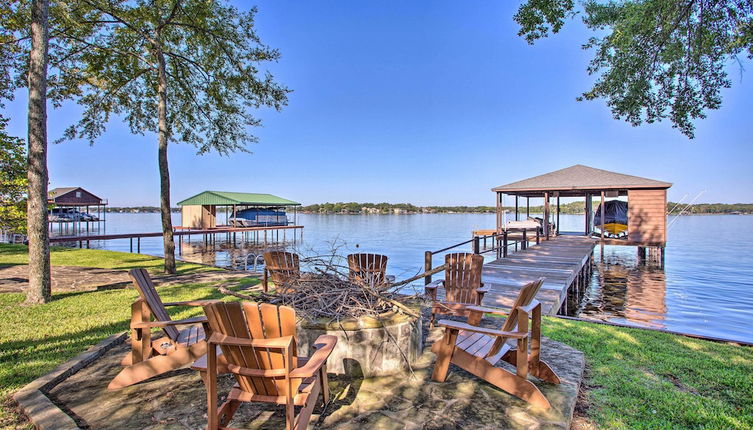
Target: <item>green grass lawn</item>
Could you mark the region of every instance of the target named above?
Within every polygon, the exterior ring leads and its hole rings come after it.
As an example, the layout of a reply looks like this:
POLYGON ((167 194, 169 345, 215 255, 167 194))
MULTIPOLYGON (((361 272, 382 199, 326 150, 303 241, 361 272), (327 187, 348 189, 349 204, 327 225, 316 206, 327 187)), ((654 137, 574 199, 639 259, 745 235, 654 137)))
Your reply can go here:
POLYGON ((588 418, 600 428, 619 429, 753 429, 753 348, 712 342, 652 331, 623 328, 547 317, 544 326, 544 335, 585 352, 588 368, 587 399, 590 406, 587 412, 588 418))
MULTIPOLYGON (((586 416, 597 428, 640 429, 671 429, 706 428, 710 429, 753 428, 753 349, 637 329, 630 329, 547 317, 544 324, 544 335, 585 352, 588 367, 586 416)), ((128 329, 130 303, 138 296, 133 288, 56 294, 49 304, 25 307, 23 294, 9 293, 0 296, 0 428, 28 428, 29 424, 19 419, 9 397, 14 391, 105 338, 128 329)), ((162 263, 162 259, 133 254, 103 251, 56 248, 52 258, 53 264, 114 268, 147 267, 157 271, 162 263)), ((167 301, 224 297, 209 283, 160 287, 160 295, 167 301)), ((22 248, 2 245, 0 249, 0 264, 24 264, 26 256, 22 248)), ((177 318, 195 316, 202 311, 196 308, 178 308, 170 312, 177 318)), ((207 270, 204 266, 181 264, 182 271, 207 270)))
MULTIPOLYGON (((72 266, 91 267, 107 269, 120 269, 127 270, 132 268, 141 267, 147 268, 151 273, 158 273, 163 270, 164 259, 141 254, 89 249, 85 249, 62 247, 51 247, 51 265, 56 266, 72 266)), ((0 265, 15 265, 28 264, 28 246, 22 245, 0 244, 0 265)), ((179 274, 183 274, 211 270, 220 270, 214 267, 177 261, 177 270, 179 274)))
MULTIPOLYGON (((139 295, 133 288, 55 294, 52 301, 44 305, 24 306, 24 295, 15 293, 0 294, 0 396, 3 400, 0 409, 0 428, 31 428, 18 418, 9 397, 16 390, 109 336, 127 330, 130 316, 130 305, 139 295)), ((158 287, 161 297, 166 301, 178 301, 194 299, 215 299, 228 298, 216 290, 212 284, 184 284, 186 285, 158 287)), ((193 307, 170 309, 173 318, 185 318, 202 314, 201 308, 193 307)))

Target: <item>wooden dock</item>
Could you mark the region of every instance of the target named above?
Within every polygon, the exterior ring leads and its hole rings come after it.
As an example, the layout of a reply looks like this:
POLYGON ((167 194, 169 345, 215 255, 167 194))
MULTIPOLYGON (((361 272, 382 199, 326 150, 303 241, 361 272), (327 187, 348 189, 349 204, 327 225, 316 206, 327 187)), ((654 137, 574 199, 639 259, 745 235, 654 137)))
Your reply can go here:
MULTIPOLYGON (((240 241, 251 241, 255 243, 277 243, 280 239, 280 231, 283 231, 283 242, 287 240, 285 231, 291 231, 293 243, 297 240, 296 235, 300 235, 300 240, 303 240, 303 225, 289 225, 283 226, 234 227, 230 226, 220 226, 208 229, 192 229, 180 227, 175 227, 173 233, 180 254, 184 236, 190 241, 191 236, 202 235, 205 242, 215 242, 218 235, 225 235, 228 242, 236 243, 238 239, 236 235, 240 235, 240 241)), ((89 247, 91 242, 109 240, 126 239, 130 240, 130 251, 134 252, 134 239, 136 239, 136 252, 140 254, 140 242, 142 238, 162 237, 162 232, 150 232, 148 233, 133 233, 90 235, 56 236, 49 237, 50 243, 77 243, 80 248, 89 247)))
POLYGON ((542 304, 543 314, 556 315, 562 306, 567 306, 568 290, 575 294, 581 291, 592 270, 593 251, 596 243, 593 239, 582 236, 556 236, 547 241, 542 240, 540 244, 530 246, 526 249, 511 254, 507 257, 484 264, 483 283, 491 287, 491 291, 485 295, 483 304, 487 306, 511 307, 523 284, 540 277, 546 278, 537 298, 542 304))

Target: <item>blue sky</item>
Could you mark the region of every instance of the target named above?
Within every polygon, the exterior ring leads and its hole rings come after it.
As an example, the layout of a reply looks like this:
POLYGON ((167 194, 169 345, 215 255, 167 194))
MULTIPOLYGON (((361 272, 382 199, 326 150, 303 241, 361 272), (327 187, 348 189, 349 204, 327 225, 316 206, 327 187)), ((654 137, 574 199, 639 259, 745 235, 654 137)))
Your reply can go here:
MULTIPOLYGON (((284 111, 259 110, 264 126, 253 130, 261 142, 248 147, 254 154, 196 155, 195 148, 184 144, 171 145, 170 152, 173 203, 206 189, 272 193, 308 204, 329 201, 410 202, 416 204, 494 204, 491 187, 576 164, 580 164, 673 182, 669 197, 676 200, 706 190, 699 202, 753 202, 753 157, 753 86, 750 75, 730 64, 733 88, 724 92, 723 107, 697 123, 696 140, 689 140, 665 122, 636 128, 613 119, 603 101, 577 102, 575 98, 593 82, 585 70, 592 53, 579 48, 590 34, 578 21, 571 21, 560 34, 530 46, 518 37, 513 17, 518 2, 404 2, 400 1, 368 2, 337 1, 307 2, 271 0, 258 2, 257 29, 263 41, 281 51, 283 59, 269 67, 278 80, 294 90, 284 111)), ((120 121, 113 121, 105 135, 93 146, 77 141, 50 146, 49 157, 51 186, 82 186, 117 205, 158 205, 157 137, 132 135, 120 121)), ((77 118, 78 108, 71 104, 48 113, 51 140, 77 118)), ((21 95, 4 110, 11 119, 10 132, 26 136, 25 94, 21 95)))

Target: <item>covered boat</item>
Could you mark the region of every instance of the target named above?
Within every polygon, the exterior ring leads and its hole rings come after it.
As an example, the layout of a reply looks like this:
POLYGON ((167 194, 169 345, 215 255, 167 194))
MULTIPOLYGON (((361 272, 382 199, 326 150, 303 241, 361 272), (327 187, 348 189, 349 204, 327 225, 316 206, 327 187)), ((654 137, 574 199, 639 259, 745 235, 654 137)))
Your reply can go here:
POLYGON ((604 201, 604 220, 601 219, 602 215, 601 204, 595 211, 593 221, 594 227, 604 231, 605 235, 612 237, 623 237, 627 235, 628 223, 628 202, 618 200, 604 201))
POLYGON ((249 226, 282 226, 289 225, 285 210, 279 210, 260 208, 251 208, 238 211, 235 217, 248 221, 246 224, 249 226))

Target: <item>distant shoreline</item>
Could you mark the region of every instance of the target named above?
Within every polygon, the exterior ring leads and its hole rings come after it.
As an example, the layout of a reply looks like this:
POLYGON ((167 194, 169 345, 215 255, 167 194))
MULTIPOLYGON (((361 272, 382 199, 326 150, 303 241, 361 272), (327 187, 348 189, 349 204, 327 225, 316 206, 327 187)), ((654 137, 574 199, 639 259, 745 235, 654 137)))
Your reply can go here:
MULTIPOLYGON (((383 203, 330 203, 309 205, 297 208, 298 213, 309 214, 367 215, 443 214, 496 214, 496 208, 489 206, 428 206, 422 207, 404 203, 395 204, 383 203)), ((753 215, 753 203, 721 204, 702 203, 691 205, 683 211, 683 215, 753 215)), ((107 213, 159 213, 159 208, 150 206, 140 206, 138 207, 107 207, 107 213)), ((560 214, 567 215, 585 215, 582 202, 572 202, 560 206, 560 214)), ((543 213, 543 206, 530 206, 529 213, 543 213)), ((683 205, 668 201, 667 208, 686 208, 683 205)), ((504 207, 509 213, 514 213, 515 207, 504 207)), ((171 213, 180 213, 180 208, 172 208, 171 213)), ((520 213, 525 213, 527 209, 523 206, 519 208, 520 213)))

